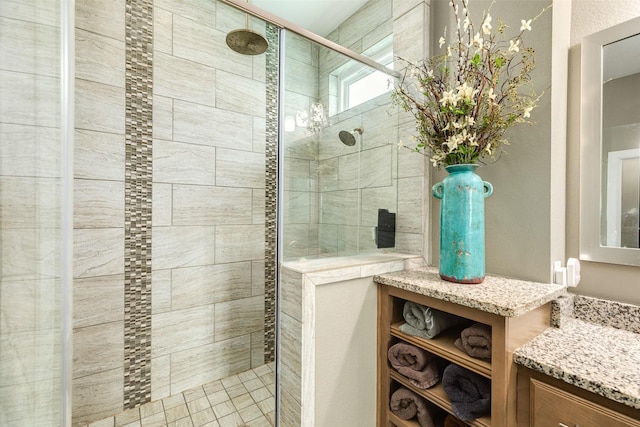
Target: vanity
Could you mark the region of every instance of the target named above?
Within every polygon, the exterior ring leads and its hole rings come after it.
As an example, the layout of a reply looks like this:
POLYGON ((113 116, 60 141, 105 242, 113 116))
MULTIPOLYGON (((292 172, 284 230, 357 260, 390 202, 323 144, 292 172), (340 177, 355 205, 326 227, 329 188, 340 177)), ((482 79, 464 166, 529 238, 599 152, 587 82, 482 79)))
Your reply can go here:
POLYGON ((482 284, 473 286, 455 284, 443 281, 439 278, 437 269, 426 267, 374 276, 378 287, 378 342, 377 427, 418 427, 417 420, 402 420, 389 409, 390 395, 400 387, 408 388, 444 413, 453 413, 450 400, 440 384, 428 389, 418 389, 390 366, 387 357, 388 348, 398 342, 410 343, 435 355, 441 364, 453 363, 489 379, 491 383, 491 413, 467 423, 472 426, 640 427, 640 329, 640 307, 567 294, 565 288, 556 284, 543 284, 493 276, 488 276, 482 284), (403 323, 403 306, 406 301, 411 301, 490 326, 492 333, 492 357, 490 362, 468 356, 452 344, 461 331, 455 328, 430 340, 403 333, 398 326, 403 323))

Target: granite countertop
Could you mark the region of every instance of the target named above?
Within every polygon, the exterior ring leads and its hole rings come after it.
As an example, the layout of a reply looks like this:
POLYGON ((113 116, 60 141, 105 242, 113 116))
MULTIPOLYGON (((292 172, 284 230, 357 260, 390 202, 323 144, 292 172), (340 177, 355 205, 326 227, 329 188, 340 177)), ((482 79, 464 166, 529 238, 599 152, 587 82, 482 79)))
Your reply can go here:
POLYGON ((429 267, 413 269, 378 275, 373 278, 375 282, 395 287, 442 300, 473 308, 506 317, 516 317, 528 312, 550 301, 566 292, 563 285, 533 282, 495 276, 487 275, 483 283, 475 285, 466 285, 448 282, 441 279, 437 268, 429 267))
POLYGON ((639 325, 634 321, 640 317, 640 307, 625 304, 579 296, 575 296, 575 307, 572 296, 563 299, 562 305, 568 303, 571 317, 562 320, 560 327, 551 327, 525 345, 514 352, 513 359, 515 363, 624 404, 640 410, 640 335, 638 331, 639 325))

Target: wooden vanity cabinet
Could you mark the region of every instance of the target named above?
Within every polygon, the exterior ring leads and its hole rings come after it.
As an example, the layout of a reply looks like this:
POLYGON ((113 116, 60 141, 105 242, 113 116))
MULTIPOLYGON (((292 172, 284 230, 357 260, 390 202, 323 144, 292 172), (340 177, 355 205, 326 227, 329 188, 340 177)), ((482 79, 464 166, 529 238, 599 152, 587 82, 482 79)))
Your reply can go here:
POLYGON ((518 427, 640 427, 640 410, 619 403, 531 370, 520 367, 518 377, 518 427))
POLYGON ((446 412, 452 413, 451 404, 441 383, 429 389, 423 390, 416 388, 393 369, 388 362, 387 355, 389 347, 401 340, 424 349, 445 361, 456 364, 490 379, 492 399, 490 416, 479 418, 468 424, 472 426, 512 427, 516 426, 516 404, 517 370, 512 360, 513 351, 537 335, 549 325, 550 311, 548 303, 517 317, 506 317, 386 285, 378 284, 378 344, 377 427, 401 427, 418 426, 418 422, 401 420, 389 410, 389 399, 393 391, 400 386, 407 387, 446 412), (492 330, 492 361, 488 362, 471 357, 456 348, 453 343, 460 333, 459 329, 444 333, 431 340, 404 334, 398 328, 403 321, 402 311, 405 301, 411 301, 490 326, 492 330))

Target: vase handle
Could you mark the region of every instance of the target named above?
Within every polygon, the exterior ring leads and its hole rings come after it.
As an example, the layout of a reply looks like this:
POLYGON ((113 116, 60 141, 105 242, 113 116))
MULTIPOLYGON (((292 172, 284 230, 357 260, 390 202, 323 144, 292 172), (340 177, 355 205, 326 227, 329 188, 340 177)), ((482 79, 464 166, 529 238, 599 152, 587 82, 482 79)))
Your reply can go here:
POLYGON ((493 187, 492 184, 486 181, 483 181, 484 193, 484 197, 486 198, 492 195, 493 191, 493 187))
POLYGON ((432 188, 432 190, 433 196, 437 198, 438 199, 442 199, 443 197, 443 190, 444 192, 443 186, 444 186, 443 182, 442 182, 435 184, 432 188))

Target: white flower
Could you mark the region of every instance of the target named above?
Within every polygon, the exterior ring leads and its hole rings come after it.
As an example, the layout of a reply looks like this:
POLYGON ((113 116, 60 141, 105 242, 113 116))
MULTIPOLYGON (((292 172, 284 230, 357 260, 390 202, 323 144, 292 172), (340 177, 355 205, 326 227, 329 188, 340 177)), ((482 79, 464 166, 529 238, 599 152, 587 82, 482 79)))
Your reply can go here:
POLYGON ((446 41, 444 37, 440 37, 439 42, 439 48, 443 48, 442 47, 445 43, 446 41))
POLYGON ((449 153, 450 153, 457 148, 460 143, 463 142, 461 136, 459 135, 451 135, 447 140, 446 144, 449 149, 449 153))
POLYGON ((477 91, 472 87, 467 85, 466 81, 463 85, 457 87, 457 94, 458 98, 468 101, 471 101, 473 97, 477 91))
POLYGON ((467 122, 468 126, 472 127, 475 123, 475 121, 474 117, 470 116, 467 116, 467 122))
POLYGON ((471 45, 476 47, 481 48, 483 44, 483 40, 479 33, 476 33, 474 36, 473 40, 471 45))
POLYGON ((514 44, 514 40, 510 40, 510 46, 508 49, 509 52, 518 52, 519 50, 519 44, 520 40, 516 40, 514 44))
POLYGON ((492 18, 488 13, 487 16, 485 19, 485 20, 482 25, 482 29, 484 34, 486 35, 490 34, 492 27, 490 23, 492 19, 492 18))
POLYGON ((434 73, 433 69, 429 69, 427 73, 427 77, 431 79, 435 78, 434 77, 434 73))
POLYGON ((527 20, 529 21, 523 19, 522 21, 521 19, 521 24, 520 31, 522 31, 526 30, 530 31, 532 30, 531 25, 532 19, 527 20))
POLYGON ((471 22, 470 21, 469 17, 467 16, 464 21, 464 31, 468 31, 467 30, 471 22))
POLYGON ((529 106, 524 109, 523 116, 525 118, 530 118, 530 113, 533 109, 533 106, 529 106))
POLYGON ((440 100, 440 102, 444 107, 448 104, 454 105, 457 103, 458 99, 457 95, 452 91, 444 91, 440 100))
POLYGON ((493 102, 495 102, 496 96, 496 95, 493 88, 490 88, 487 95, 486 95, 488 99, 489 99, 493 102))
POLYGON ((450 46, 448 46, 447 49, 447 55, 448 57, 452 56, 452 50, 450 46))
POLYGON ((405 148, 405 146, 401 140, 399 140, 397 144, 398 150, 402 149, 404 146, 405 148))

